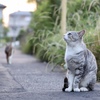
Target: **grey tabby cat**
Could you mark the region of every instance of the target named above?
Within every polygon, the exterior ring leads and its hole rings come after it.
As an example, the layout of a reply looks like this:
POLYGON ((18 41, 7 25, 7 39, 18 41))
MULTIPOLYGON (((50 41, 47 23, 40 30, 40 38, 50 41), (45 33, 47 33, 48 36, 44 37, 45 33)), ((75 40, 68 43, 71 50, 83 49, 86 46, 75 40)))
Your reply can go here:
POLYGON ((82 91, 86 91, 93 90, 94 88, 94 86, 96 82, 97 76, 96 78, 97 70, 97 65, 96 60, 94 56, 91 51, 87 49, 85 44, 82 39, 83 36, 85 32, 85 30, 83 30, 79 32, 73 31, 68 31, 64 36, 64 40, 66 41, 67 45, 66 51, 65 54, 65 61, 67 64, 68 69, 67 72, 66 77, 68 80, 68 87, 66 86, 67 87, 64 91, 70 92, 73 91, 78 92, 82 91))

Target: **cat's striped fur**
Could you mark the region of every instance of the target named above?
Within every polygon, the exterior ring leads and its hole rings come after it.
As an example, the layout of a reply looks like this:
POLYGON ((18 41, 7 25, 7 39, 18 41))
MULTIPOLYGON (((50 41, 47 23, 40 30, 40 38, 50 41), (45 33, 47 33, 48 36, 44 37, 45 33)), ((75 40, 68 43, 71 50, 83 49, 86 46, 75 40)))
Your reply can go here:
POLYGON ((80 92, 81 91, 87 91, 92 90, 94 89, 94 85, 96 82, 97 67, 96 60, 94 56, 91 51, 87 49, 85 44, 82 39, 83 36, 85 32, 85 30, 83 30, 79 32, 74 31, 70 31, 65 34, 64 37, 65 42, 66 40, 67 45, 65 55, 65 61, 67 64, 68 69, 67 72, 66 77, 68 80, 68 88, 67 88, 64 90, 69 92, 72 91, 80 92))

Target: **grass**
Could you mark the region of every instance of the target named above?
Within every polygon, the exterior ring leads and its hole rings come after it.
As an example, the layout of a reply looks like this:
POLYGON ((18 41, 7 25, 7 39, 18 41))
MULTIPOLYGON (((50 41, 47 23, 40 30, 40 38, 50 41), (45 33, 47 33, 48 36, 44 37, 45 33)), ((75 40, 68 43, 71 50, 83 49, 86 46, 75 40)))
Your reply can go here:
MULTIPOLYGON (((60 11, 61 11, 60 7, 56 9, 57 6, 56 5, 54 10, 52 7, 54 5, 50 5, 50 0, 45 0, 45 4, 43 0, 39 6, 38 4, 38 8, 36 12, 34 12, 32 20, 29 28, 34 29, 33 34, 30 38, 27 38, 27 35, 25 41, 22 43, 24 44, 22 48, 26 51, 29 52, 31 52, 36 55, 36 57, 40 59, 41 61, 45 61, 49 63, 53 63, 55 66, 58 65, 62 66, 64 63, 65 41, 64 43, 62 35, 60 32, 60 11), (29 43, 27 42, 28 40, 29 42, 29 43), (47 8, 49 9, 46 9, 47 8)), ((97 1, 99 0, 78 0, 72 1, 74 0, 69 0, 67 6, 67 31, 70 30, 74 30, 79 31, 83 29, 87 30, 86 31, 86 33, 84 37, 84 40, 88 48, 89 49, 93 52, 96 58, 98 66, 98 79, 100 79, 100 56, 99 58, 100 52, 100 16, 100 2, 97 1)))

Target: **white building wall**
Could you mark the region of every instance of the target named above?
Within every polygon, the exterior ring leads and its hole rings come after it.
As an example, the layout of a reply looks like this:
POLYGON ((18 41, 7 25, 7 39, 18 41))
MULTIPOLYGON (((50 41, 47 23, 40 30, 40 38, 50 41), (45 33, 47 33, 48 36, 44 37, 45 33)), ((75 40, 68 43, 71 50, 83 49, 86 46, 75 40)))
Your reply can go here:
POLYGON ((10 16, 9 21, 9 27, 10 29, 8 33, 8 36, 13 37, 14 37, 18 36, 21 29, 27 29, 28 26, 31 20, 31 16, 26 16, 28 15, 25 16, 22 15, 18 16, 10 16))

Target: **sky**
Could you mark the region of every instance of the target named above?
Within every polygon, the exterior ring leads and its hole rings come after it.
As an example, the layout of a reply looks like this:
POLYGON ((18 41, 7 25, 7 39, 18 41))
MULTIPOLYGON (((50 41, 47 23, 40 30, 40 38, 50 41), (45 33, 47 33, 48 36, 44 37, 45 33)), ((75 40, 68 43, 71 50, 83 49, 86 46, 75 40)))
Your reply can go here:
POLYGON ((3 11, 3 19, 5 20, 3 20, 6 27, 8 25, 9 19, 9 14, 10 14, 17 11, 35 11, 36 7, 36 6, 35 2, 34 4, 32 3, 29 4, 28 2, 27 4, 27 0, 0 0, 0 4, 2 4, 6 6, 6 7, 3 11))

